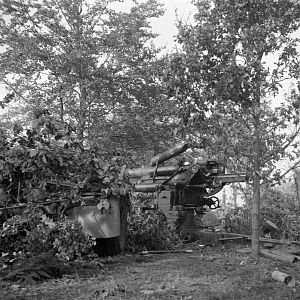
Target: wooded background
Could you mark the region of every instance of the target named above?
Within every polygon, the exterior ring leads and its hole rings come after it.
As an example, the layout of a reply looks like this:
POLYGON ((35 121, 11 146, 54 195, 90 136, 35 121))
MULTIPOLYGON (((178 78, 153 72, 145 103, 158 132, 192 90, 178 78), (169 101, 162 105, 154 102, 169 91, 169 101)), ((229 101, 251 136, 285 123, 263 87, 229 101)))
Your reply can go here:
MULTIPOLYGON (((8 93, 0 103, 2 109, 0 123, 0 163, 1 205, 31 204, 35 201, 31 194, 34 189, 43 190, 47 181, 73 182, 72 191, 66 189, 64 197, 72 197, 71 192, 84 190, 92 181, 101 182, 101 191, 122 196, 129 187, 120 174, 124 168, 147 164, 151 156, 183 141, 190 143, 195 150, 205 147, 209 154, 224 163, 231 172, 247 171, 249 179, 248 186, 244 192, 246 204, 251 208, 253 256, 259 255, 259 218, 263 193, 285 180, 286 170, 282 171, 280 160, 289 159, 289 170, 294 170, 295 195, 291 203, 299 209, 299 126, 300 88, 299 41, 297 36, 300 18, 300 2, 293 0, 266 0, 262 1, 238 0, 194 0, 196 11, 192 25, 178 20, 178 34, 174 37, 178 46, 167 54, 156 48, 153 42, 155 35, 151 30, 150 19, 159 17, 164 13, 162 4, 155 0, 136 1, 129 12, 117 12, 110 6, 117 1, 108 0, 90 1, 83 0, 59 1, 18 1, 5 0, 0 3, 0 80, 8 93), (289 91, 282 97, 281 89, 284 81, 291 82, 289 91), (272 64, 265 64, 272 56, 272 64)), ((285 208, 292 208, 282 195, 285 208)))

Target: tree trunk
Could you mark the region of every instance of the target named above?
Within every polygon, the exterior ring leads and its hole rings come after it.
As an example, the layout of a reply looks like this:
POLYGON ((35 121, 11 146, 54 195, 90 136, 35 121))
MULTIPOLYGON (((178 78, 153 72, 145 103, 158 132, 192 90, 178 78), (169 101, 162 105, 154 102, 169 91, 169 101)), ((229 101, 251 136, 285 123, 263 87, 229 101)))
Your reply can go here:
POLYGON ((285 262, 292 263, 297 262, 298 258, 298 256, 291 254, 278 251, 273 251, 261 250, 260 253, 264 256, 273 259, 285 262))
POLYGON ((260 248, 259 241, 259 234, 260 234, 259 230, 260 226, 259 222, 260 210, 260 179, 258 174, 255 174, 253 184, 253 188, 252 209, 252 223, 252 233, 251 237, 252 243, 252 257, 256 259, 257 258, 259 257, 260 248))
POLYGON ((226 211, 226 192, 224 187, 222 197, 222 206, 224 211, 226 211))
POLYGON ((60 97, 60 121, 63 122, 64 122, 64 106, 63 99, 64 98, 60 97))
POLYGON ((237 189, 235 184, 232 184, 233 199, 234 210, 235 209, 237 208, 237 189))
POLYGON ((260 230, 260 199, 261 161, 262 148, 261 139, 261 119, 260 121, 261 113, 261 82, 262 78, 261 69, 261 63, 263 55, 263 52, 259 52, 257 57, 256 74, 256 90, 254 94, 253 111, 254 140, 253 155, 253 186, 252 209, 252 256, 255 260, 259 258, 260 248, 259 240, 260 230))
POLYGON ((300 176, 298 175, 300 175, 298 170, 294 170, 294 180, 295 184, 296 196, 296 204, 298 207, 299 209, 300 207, 300 202, 299 187, 299 182, 300 176))
POLYGON ((252 258, 258 259, 260 251, 259 237, 260 233, 260 184, 261 160, 260 162, 261 156, 261 152, 260 127, 260 117, 258 112, 254 118, 254 146, 253 150, 254 154, 253 161, 253 185, 252 208, 252 217, 251 215, 252 223, 252 258))
POLYGON ((260 124, 260 116, 259 112, 260 104, 260 89, 258 84, 257 90, 256 109, 254 110, 258 111, 254 117, 254 146, 253 150, 254 154, 253 161, 253 184, 252 207, 252 217, 251 215, 252 223, 252 233, 251 231, 252 239, 252 256, 255 260, 259 258, 260 250, 260 245, 259 241, 260 229, 260 178, 261 164, 260 159, 261 155, 260 124))
POLYGON ((79 105, 78 122, 77 133, 78 139, 82 141, 84 138, 84 133, 86 122, 86 108, 87 94, 87 90, 85 86, 81 83, 80 84, 80 94, 79 105))

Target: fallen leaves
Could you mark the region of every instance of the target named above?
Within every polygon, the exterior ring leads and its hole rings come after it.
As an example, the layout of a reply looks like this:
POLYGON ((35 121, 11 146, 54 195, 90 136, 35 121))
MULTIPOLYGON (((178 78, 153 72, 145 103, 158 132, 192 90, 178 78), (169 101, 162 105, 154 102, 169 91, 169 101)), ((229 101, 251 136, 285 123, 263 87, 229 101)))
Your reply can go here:
MULTIPOLYGON (((172 253, 157 255, 139 261, 135 255, 104 259, 97 259, 86 262, 86 268, 89 273, 82 272, 83 270, 74 271, 73 275, 64 276, 61 280, 47 281, 34 286, 25 286, 18 282, 9 290, 11 294, 20 295, 38 295, 42 299, 53 299, 54 295, 59 299, 91 299, 95 300, 126 299, 178 299, 182 300, 201 299, 205 300, 212 299, 289 299, 295 299, 299 290, 299 264, 288 265, 263 258, 257 264, 251 263, 248 253, 239 253, 236 248, 226 249, 212 247, 200 250, 195 249, 193 255, 184 253, 172 253), (286 288, 284 284, 273 281, 269 272, 277 266, 285 272, 294 276, 296 280, 295 290, 286 288), (96 266, 98 260, 101 265, 98 269, 96 266), (274 298, 274 292, 279 296, 274 298), (66 294, 69 298, 63 298, 66 294)), ((76 265, 74 261, 74 270, 76 265)))

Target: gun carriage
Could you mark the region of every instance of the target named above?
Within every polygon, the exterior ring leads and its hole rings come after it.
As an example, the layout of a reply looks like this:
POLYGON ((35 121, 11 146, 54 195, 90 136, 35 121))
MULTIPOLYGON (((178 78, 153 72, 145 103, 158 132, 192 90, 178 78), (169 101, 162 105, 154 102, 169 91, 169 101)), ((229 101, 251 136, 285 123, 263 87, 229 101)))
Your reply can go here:
POLYGON ((185 142, 151 158, 151 167, 132 169, 128 170, 129 177, 140 180, 134 185, 135 192, 148 193, 155 193, 154 209, 159 208, 165 215, 171 227, 182 230, 190 226, 194 219, 193 216, 195 212, 202 214, 206 212, 204 206, 208 206, 212 210, 220 207, 220 201, 215 195, 227 184, 237 182, 242 182, 246 180, 246 173, 236 174, 226 174, 224 165, 213 159, 209 159, 206 155, 196 158, 194 158, 187 154, 183 154, 183 160, 171 165, 163 165, 164 162, 183 153, 190 147, 185 142))

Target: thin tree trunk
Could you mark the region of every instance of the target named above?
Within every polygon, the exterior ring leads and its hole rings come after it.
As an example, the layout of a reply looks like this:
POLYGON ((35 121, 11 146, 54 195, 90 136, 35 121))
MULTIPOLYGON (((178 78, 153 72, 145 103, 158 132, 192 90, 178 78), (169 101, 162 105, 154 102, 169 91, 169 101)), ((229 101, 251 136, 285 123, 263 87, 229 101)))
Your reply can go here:
POLYGON ((223 210, 226 211, 226 193, 225 189, 223 189, 222 200, 222 202, 223 210))
POLYGON ((237 194, 236 185, 234 184, 232 184, 233 199, 234 210, 235 209, 237 208, 237 194))
POLYGON ((296 204, 298 207, 299 209, 300 207, 300 202, 299 187, 299 173, 296 169, 294 172, 295 190, 296 188, 296 204))
POLYGON ((86 110, 87 92, 86 87, 81 84, 80 85, 80 97, 79 102, 80 100, 79 107, 79 111, 78 130, 78 134, 77 132, 78 139, 82 141, 84 138, 84 133, 86 121, 86 110))
POLYGON ((64 105, 62 97, 60 97, 60 118, 61 122, 64 122, 64 105))
POLYGON ((254 139, 253 156, 254 154, 253 163, 253 187, 252 210, 252 217, 251 215, 252 223, 252 256, 255 260, 259 258, 260 248, 259 238, 260 232, 260 187, 261 159, 261 138, 260 133, 261 123, 260 119, 261 99, 261 67, 260 67, 263 55, 263 52, 258 53, 256 69, 256 90, 254 96, 254 107, 253 115, 254 135, 254 139))
POLYGON ((260 212, 260 180, 259 175, 255 174, 253 184, 253 188, 252 209, 252 217, 251 215, 252 223, 252 233, 251 237, 252 241, 252 257, 254 258, 258 258, 260 250, 259 239, 260 231, 259 233, 260 224, 259 220, 260 212))
POLYGON ((258 113, 254 118, 254 136, 255 138, 253 151, 254 156, 253 165, 253 185, 252 208, 252 213, 251 217, 252 221, 252 258, 258 259, 260 251, 259 237, 260 233, 260 177, 261 165, 260 161, 261 153, 261 145, 259 127, 260 129, 260 118, 258 113))

